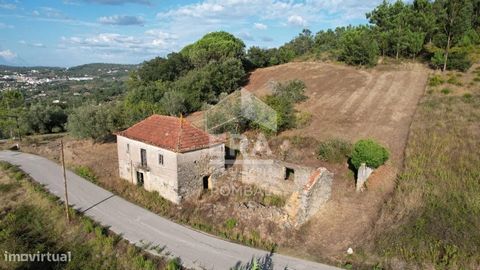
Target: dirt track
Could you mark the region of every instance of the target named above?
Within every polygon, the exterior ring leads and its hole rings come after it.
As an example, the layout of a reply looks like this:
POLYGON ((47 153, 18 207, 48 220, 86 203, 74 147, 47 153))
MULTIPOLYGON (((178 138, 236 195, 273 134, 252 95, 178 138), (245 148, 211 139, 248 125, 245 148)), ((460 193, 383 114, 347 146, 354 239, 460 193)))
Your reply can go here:
POLYGON ((312 123, 305 128, 287 131, 285 135, 307 135, 322 139, 338 137, 354 141, 363 138, 373 138, 387 145, 392 153, 392 157, 397 166, 401 162, 410 124, 418 102, 424 91, 428 76, 428 70, 419 64, 411 64, 385 68, 379 67, 369 70, 358 69, 339 65, 311 62, 304 62, 300 63, 293 63, 257 70, 251 74, 249 83, 245 88, 259 96, 270 93, 273 82, 297 79, 303 80, 307 86, 308 100, 298 105, 297 109, 312 113, 312 123))

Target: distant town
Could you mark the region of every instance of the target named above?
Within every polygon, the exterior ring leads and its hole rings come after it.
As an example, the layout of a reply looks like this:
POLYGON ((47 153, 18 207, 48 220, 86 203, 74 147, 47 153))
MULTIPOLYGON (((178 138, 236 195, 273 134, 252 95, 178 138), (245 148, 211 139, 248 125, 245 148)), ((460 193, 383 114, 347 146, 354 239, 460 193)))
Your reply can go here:
POLYGON ((46 67, 22 67, 0 66, 0 91, 15 89, 21 91, 27 100, 31 102, 38 101, 56 104, 60 103, 65 104, 74 97, 78 98, 87 97, 98 91, 104 90, 112 87, 117 89, 121 88, 130 71, 137 67, 133 65, 103 64, 89 64, 70 68, 46 67))

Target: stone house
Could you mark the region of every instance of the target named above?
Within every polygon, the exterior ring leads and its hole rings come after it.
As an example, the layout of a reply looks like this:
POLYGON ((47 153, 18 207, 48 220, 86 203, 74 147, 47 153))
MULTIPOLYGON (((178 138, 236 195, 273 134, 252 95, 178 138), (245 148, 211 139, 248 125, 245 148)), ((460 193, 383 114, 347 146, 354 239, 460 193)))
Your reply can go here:
POLYGON ((120 177, 134 184, 141 185, 147 190, 156 191, 163 197, 175 203, 179 203, 184 198, 200 190, 212 188, 216 176, 222 173, 225 168, 225 150, 224 141, 195 127, 185 119, 169 116, 153 115, 123 131, 116 134, 120 177))

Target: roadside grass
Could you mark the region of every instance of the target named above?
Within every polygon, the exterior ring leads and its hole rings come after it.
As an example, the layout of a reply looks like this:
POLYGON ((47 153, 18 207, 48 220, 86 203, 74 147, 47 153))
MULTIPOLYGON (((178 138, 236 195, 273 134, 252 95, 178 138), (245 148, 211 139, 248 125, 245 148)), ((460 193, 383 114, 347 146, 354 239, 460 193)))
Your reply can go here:
POLYGON ((122 239, 118 236, 74 210, 70 209, 72 219, 70 223, 66 222, 64 204, 56 197, 47 192, 42 186, 32 180, 17 167, 1 161, 0 166, 0 184, 1 188, 0 195, 0 248, 1 252, 34 254, 38 252, 63 253, 71 252, 71 261, 62 263, 52 262, 7 262, 0 259, 0 269, 153 269, 173 269, 167 268, 167 263, 164 259, 147 254, 146 252, 122 239))
POLYGON ((86 166, 84 166, 78 165, 80 166, 75 166, 73 170, 76 174, 96 184, 98 183, 97 178, 93 170, 86 166))
POLYGON ((375 230, 376 236, 373 249, 374 257, 381 258, 381 264, 387 268, 395 268, 399 260, 408 263, 403 268, 438 269, 478 269, 480 265, 480 116, 480 96, 471 94, 465 96, 456 97, 450 96, 428 96, 421 102, 413 122, 407 147, 404 172, 399 176, 395 192, 382 211, 381 218, 375 230))

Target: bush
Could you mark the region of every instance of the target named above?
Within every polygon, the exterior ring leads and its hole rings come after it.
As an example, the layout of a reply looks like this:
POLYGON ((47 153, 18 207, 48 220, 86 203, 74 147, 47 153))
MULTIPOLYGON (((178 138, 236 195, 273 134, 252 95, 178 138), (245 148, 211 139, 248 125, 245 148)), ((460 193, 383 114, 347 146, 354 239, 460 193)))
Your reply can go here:
POLYGON ((281 207, 285 206, 286 202, 286 198, 283 197, 278 195, 272 194, 268 195, 265 195, 262 200, 262 203, 265 205, 270 206, 281 207))
POLYGON ((366 163, 367 166, 371 168, 377 168, 382 165, 387 161, 389 157, 389 153, 384 147, 372 140, 369 139, 365 140, 360 140, 354 145, 353 150, 351 156, 351 162, 353 166, 357 169, 361 166, 362 163, 366 163))
POLYGON ((87 104, 77 108, 68 116, 68 129, 74 137, 81 138, 89 138, 97 140, 105 139, 114 132, 119 130, 125 126, 123 112, 122 114, 121 108, 114 103, 110 103, 106 104, 100 105, 87 104))
POLYGON ((459 81, 458 77, 454 74, 450 76, 447 81, 448 83, 454 85, 461 86, 463 85, 462 82, 459 81))
POLYGON ((468 53, 452 53, 449 57, 447 63, 447 69, 450 70, 458 70, 464 72, 468 70, 472 65, 472 63, 468 57, 468 53))
POLYGON ((229 218, 229 219, 225 221, 225 227, 230 230, 234 228, 237 224, 237 223, 236 219, 232 218, 229 218))
POLYGON ((273 90, 273 94, 277 96, 280 96, 294 103, 297 103, 305 100, 309 97, 305 96, 305 92, 306 86, 304 82, 300 80, 292 80, 290 81, 276 84, 273 90))
MULTIPOLYGON (((468 57, 468 54, 463 52, 460 52, 456 53, 452 53, 448 56, 447 65, 447 69, 450 70, 458 70, 464 72, 468 70, 471 67, 472 63, 468 57)), ((443 52, 438 51, 434 53, 433 57, 431 59, 431 66, 435 68, 439 69, 443 68, 444 62, 445 57, 443 52)))
POLYGON ((470 93, 465 93, 463 96, 463 98, 464 102, 469 103, 471 103, 473 100, 473 95, 470 93))
POLYGON ((93 170, 88 167, 84 166, 77 166, 76 168, 75 166, 74 172, 78 175, 90 181, 90 182, 97 183, 97 178, 93 170))
POLYGON ((441 91, 441 93, 447 95, 451 93, 453 91, 451 89, 447 88, 443 88, 441 91))
POLYGON ((440 77, 442 76, 437 75, 433 75, 433 76, 429 78, 429 82, 428 84, 433 87, 438 86, 444 83, 445 81, 440 77))
POLYGON ((352 149, 352 145, 348 142, 341 139, 331 139, 320 143, 317 150, 317 154, 319 159, 327 162, 338 163, 342 162, 347 159, 347 158, 351 153, 352 149))
POLYGON ((303 112, 299 112, 295 113, 295 120, 296 128, 302 128, 306 127, 311 123, 312 119, 312 115, 311 113, 302 111, 303 112))
POLYGON ((182 268, 181 264, 181 260, 178 258, 174 258, 169 260, 165 269, 168 270, 180 270, 182 268))
POLYGON ((340 59, 346 63, 352 65, 357 65, 374 66, 377 64, 377 60, 379 53, 379 48, 378 44, 375 40, 371 33, 370 29, 363 27, 358 27, 349 29, 343 34, 340 40, 341 53, 340 54, 340 59))

